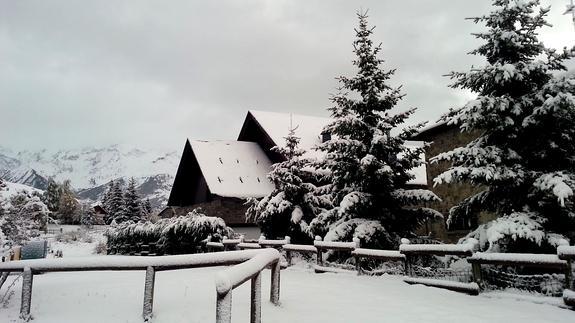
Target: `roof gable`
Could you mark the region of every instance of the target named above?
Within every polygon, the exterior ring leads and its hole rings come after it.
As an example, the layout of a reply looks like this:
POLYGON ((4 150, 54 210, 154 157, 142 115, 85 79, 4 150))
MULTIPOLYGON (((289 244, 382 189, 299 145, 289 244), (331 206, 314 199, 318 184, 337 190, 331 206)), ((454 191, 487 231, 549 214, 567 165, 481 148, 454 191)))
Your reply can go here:
POLYGON ((277 146, 285 146, 285 137, 288 135, 290 127, 295 127, 295 136, 300 138, 299 147, 307 152, 312 151, 312 149, 321 143, 321 135, 323 128, 331 122, 330 118, 284 113, 250 110, 249 113, 251 113, 260 125, 277 146))
MULTIPOLYGON (((285 146, 285 138, 288 134, 290 126, 298 128, 295 131, 295 135, 300 138, 299 147, 305 151, 304 157, 308 157, 321 159, 324 155, 324 152, 319 151, 312 149, 322 143, 321 134, 325 126, 329 124, 333 119, 331 118, 319 117, 285 113, 250 110, 249 112, 276 145, 281 146, 285 146)), ((416 177, 406 183, 412 185, 427 185, 427 181, 426 164, 413 168, 410 172, 416 177)), ((423 147, 423 141, 406 141, 405 146, 409 148, 423 147)), ((425 155, 422 154, 421 159, 425 162, 425 155)))

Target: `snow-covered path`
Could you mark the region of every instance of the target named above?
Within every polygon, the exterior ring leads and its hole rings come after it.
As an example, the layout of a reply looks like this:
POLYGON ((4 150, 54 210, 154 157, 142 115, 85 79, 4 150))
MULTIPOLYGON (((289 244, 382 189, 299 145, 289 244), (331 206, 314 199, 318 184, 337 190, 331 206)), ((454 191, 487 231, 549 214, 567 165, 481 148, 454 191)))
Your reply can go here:
MULTIPOLYGON (((547 304, 537 304, 531 299, 525 299, 507 294, 484 294, 480 296, 470 296, 434 288, 408 285, 402 282, 400 277, 389 276, 379 277, 360 277, 350 274, 315 274, 300 268, 290 268, 282 272, 281 307, 274 307, 267 301, 263 302, 262 317, 263 322, 437 322, 445 323, 500 322, 575 322, 575 312, 547 304)), ((95 322, 142 322, 141 315, 143 294, 144 272, 86 272, 82 273, 52 273, 35 276, 31 312, 36 323, 95 322)), ((215 294, 214 274, 223 268, 206 268, 157 273, 153 322, 160 323, 195 322, 213 322, 215 318, 215 294)), ((245 284, 233 293, 233 322, 249 322, 249 284, 245 284)), ((19 303, 20 284, 17 284, 16 293, 6 308, 0 308, 0 322, 17 322, 19 303)), ((264 273, 262 297, 267 300, 269 296, 269 270, 264 273)), ((549 298, 537 298, 536 301, 549 301, 549 298)))

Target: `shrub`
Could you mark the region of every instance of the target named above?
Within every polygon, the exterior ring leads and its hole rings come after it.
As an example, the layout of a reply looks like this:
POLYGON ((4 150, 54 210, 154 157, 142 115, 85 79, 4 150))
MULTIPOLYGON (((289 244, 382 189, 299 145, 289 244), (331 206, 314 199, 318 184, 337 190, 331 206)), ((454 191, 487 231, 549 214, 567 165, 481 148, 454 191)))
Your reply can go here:
POLYGON ((148 221, 144 222, 134 223, 129 221, 110 228, 106 231, 107 243, 110 248, 119 248, 123 245, 156 243, 154 244, 165 253, 172 254, 192 253, 196 252, 203 246, 203 242, 208 240, 215 241, 220 241, 223 236, 231 236, 233 232, 225 223, 221 218, 207 216, 195 210, 183 216, 166 219, 162 219, 154 223, 148 221))

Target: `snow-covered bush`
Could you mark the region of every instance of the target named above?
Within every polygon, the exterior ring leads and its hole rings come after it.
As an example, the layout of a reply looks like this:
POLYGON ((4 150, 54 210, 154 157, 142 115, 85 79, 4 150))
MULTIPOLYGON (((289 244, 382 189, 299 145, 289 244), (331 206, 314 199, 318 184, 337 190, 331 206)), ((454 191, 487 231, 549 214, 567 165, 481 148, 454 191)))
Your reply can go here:
POLYGON ((123 245, 156 243, 158 248, 162 248, 165 253, 172 254, 191 253, 196 252, 199 247, 203 246, 203 242, 207 240, 220 241, 223 236, 232 236, 233 232, 225 223, 221 218, 207 216, 195 210, 183 216, 159 220, 155 223, 149 222, 142 222, 134 223, 130 221, 124 222, 108 229, 105 234, 107 238, 108 246, 112 246, 119 247, 123 245))
POLYGON ((414 230, 427 219, 442 215, 434 210, 421 207, 425 202, 439 200, 431 191, 406 189, 406 184, 415 177, 410 171, 422 164, 423 147, 407 147, 404 142, 416 133, 422 124, 409 127, 402 127, 415 109, 395 113, 391 111, 402 98, 401 88, 394 88, 388 83, 395 70, 383 70, 382 65, 383 61, 379 56, 382 47, 373 45, 371 38, 374 29, 368 26, 366 14, 359 13, 359 25, 353 45, 356 58, 353 62, 358 72, 354 77, 338 77, 341 87, 340 92, 331 98, 334 105, 330 110, 333 120, 323 131, 331 135, 331 139, 321 144, 318 149, 325 153, 325 158, 316 164, 317 168, 325 171, 329 184, 317 190, 317 201, 329 201, 310 224, 310 230, 313 235, 325 236, 327 240, 350 241, 352 237, 358 237, 364 247, 392 249, 398 247, 400 237, 412 235, 414 230))
POLYGON ((557 51, 546 47, 538 39, 537 31, 548 23, 544 20, 550 8, 540 8, 538 1, 494 0, 495 9, 491 13, 474 19, 476 23, 485 23, 488 30, 475 35, 484 43, 471 53, 485 57, 485 66, 474 67, 468 72, 454 72, 450 74, 455 81, 452 87, 474 92, 478 97, 461 107, 450 111, 444 118, 449 124, 458 126, 462 132, 480 132, 481 136, 465 146, 437 155, 431 162, 445 161, 453 165, 434 180, 436 185, 457 182, 469 182, 484 189, 464 200, 450 210, 448 224, 460 220, 470 222, 481 211, 495 213, 498 219, 482 225, 468 236, 480 240, 482 250, 515 252, 536 251, 541 252, 550 251, 567 236, 559 237, 555 234, 567 235, 575 233, 575 80, 573 73, 565 73, 565 61, 575 56, 572 50, 557 51))
POLYGON ((20 192, 13 196, 7 201, 0 201, 0 208, 2 208, 2 212, 0 212, 0 226, 1 236, 5 239, 4 244, 21 244, 31 239, 40 235, 40 230, 44 227, 47 217, 50 213, 46 205, 41 200, 39 195, 35 194, 29 194, 26 192, 20 192))

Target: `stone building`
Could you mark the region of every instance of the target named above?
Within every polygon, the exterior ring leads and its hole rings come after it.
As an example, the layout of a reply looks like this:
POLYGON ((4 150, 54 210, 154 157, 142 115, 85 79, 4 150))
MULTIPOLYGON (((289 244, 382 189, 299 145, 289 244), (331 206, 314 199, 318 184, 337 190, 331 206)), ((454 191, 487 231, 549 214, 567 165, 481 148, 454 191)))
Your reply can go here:
POLYGON ((429 163, 429 160, 441 153, 449 151, 457 147, 464 146, 479 136, 479 132, 465 133, 460 132, 459 128, 444 122, 441 122, 423 129, 415 136, 411 139, 422 141, 429 143, 425 154, 427 166, 427 177, 428 189, 432 191, 440 197, 443 201, 437 203, 433 203, 429 206, 444 214, 444 219, 437 219, 429 222, 420 229, 419 233, 423 235, 428 234, 447 242, 455 242, 480 224, 493 219, 493 215, 486 213, 480 214, 478 218, 473 220, 469 223, 462 221, 451 224, 448 229, 445 222, 447 220, 450 208, 454 206, 464 199, 480 191, 481 188, 464 183, 460 184, 445 184, 434 186, 433 179, 450 167, 449 162, 429 163))

